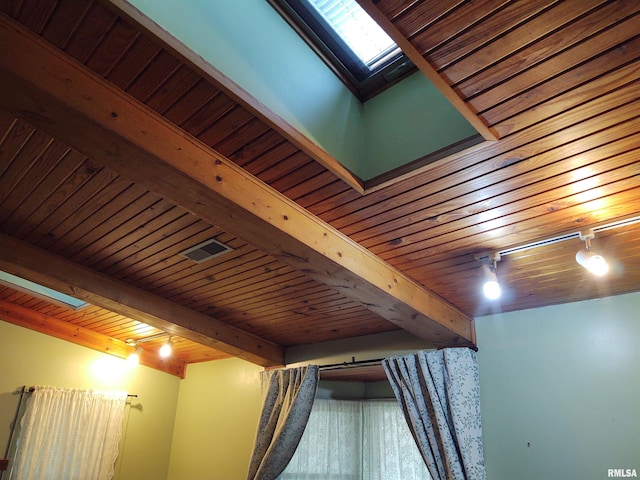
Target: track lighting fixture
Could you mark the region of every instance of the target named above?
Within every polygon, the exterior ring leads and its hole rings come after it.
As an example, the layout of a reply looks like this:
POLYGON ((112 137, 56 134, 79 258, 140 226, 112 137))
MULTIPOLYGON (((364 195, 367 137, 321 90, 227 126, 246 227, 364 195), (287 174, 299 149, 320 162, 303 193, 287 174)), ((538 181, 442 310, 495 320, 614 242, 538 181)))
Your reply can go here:
POLYGON ((585 268, 596 276, 603 276, 608 272, 609 266, 605 258, 601 255, 595 252, 591 247, 591 241, 595 236, 594 231, 590 229, 579 233, 580 239, 585 242, 585 247, 576 253, 576 262, 585 268))
POLYGON ((171 341, 171 337, 169 337, 169 338, 161 347, 159 351, 159 353, 160 357, 165 358, 169 357, 171 355, 173 347, 173 342, 171 341))
MULTIPOLYGON (((138 363, 142 349, 139 344, 159 339, 168 336, 169 334, 165 332, 160 333, 156 334, 146 337, 137 339, 126 339, 125 342, 128 346, 136 347, 135 352, 129 356, 129 360, 133 363, 138 363), (135 357, 137 355, 138 360, 136 362, 135 357)), ((170 339, 173 337, 169 336, 168 340, 163 344, 159 350, 159 355, 163 358, 169 357, 172 353, 174 342, 170 339)))
POLYGON ((490 300, 497 300, 501 295, 501 288, 497 278, 497 263, 501 258, 499 253, 491 253, 493 254, 478 255, 475 257, 477 261, 481 261, 481 266, 483 278, 483 292, 486 298, 490 300))

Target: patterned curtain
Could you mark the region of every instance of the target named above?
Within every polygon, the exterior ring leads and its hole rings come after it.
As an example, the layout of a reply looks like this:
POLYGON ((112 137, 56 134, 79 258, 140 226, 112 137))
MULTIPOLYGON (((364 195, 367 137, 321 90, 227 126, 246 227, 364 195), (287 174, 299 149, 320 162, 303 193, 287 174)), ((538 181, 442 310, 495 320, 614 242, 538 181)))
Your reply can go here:
POLYGON ((102 392, 87 390, 66 389, 47 386, 37 386, 28 401, 26 409, 20 425, 21 430, 10 475, 10 480, 39 480, 46 479, 91 480, 110 480, 114 473, 114 463, 118 454, 118 443, 120 438, 127 396, 126 392, 102 392))
POLYGON ((314 364, 304 367, 263 372, 261 376, 263 392, 263 408, 258 427, 254 449, 249 468, 248 480, 275 480, 283 471, 291 459, 302 436, 308 420, 316 393, 319 379, 319 369, 314 364))
POLYGON ((479 391, 479 374, 475 351, 464 348, 453 348, 399 357, 392 357, 383 361, 383 366, 424 460, 434 480, 486 480, 482 440, 479 391))

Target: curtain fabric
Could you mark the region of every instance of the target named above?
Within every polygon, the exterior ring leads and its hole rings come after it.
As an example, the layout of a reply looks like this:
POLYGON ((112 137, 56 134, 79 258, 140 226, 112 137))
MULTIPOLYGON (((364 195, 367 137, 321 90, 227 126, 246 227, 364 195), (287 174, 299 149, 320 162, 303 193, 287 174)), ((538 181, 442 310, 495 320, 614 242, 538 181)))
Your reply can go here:
POLYGON ((483 451, 480 409, 478 365, 475 352, 469 349, 453 348, 399 357, 392 357, 383 361, 384 368, 416 442, 433 480, 486 480, 483 451))
POLYGON ((362 408, 362 401, 345 401, 325 399, 315 399, 307 426, 293 457, 278 480, 362 480, 362 433, 363 429, 362 408))
POLYGON ((303 434, 313 405, 319 378, 319 368, 313 364, 305 367, 262 372, 261 376, 263 392, 263 406, 248 474, 248 480, 275 480, 283 471, 291 459, 303 434))
POLYGON ((426 480, 430 477, 404 418, 402 411, 395 400, 350 400, 316 399, 305 431, 293 457, 279 478, 283 480, 426 480))
POLYGON ((21 431, 11 471, 10 480, 46 480, 50 479, 71 480, 110 480, 114 473, 114 463, 118 454, 118 444, 121 433, 127 396, 126 392, 100 392, 96 391, 67 389, 45 386, 37 386, 30 397, 20 424, 21 431))

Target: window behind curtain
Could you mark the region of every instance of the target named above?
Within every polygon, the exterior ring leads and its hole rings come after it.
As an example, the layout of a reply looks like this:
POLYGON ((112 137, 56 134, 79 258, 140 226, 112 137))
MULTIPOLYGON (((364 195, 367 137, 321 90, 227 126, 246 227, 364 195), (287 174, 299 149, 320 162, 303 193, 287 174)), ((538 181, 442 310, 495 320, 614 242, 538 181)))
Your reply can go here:
POLYGON ((316 399, 304 434, 293 458, 281 476, 281 480, 422 480, 431 479, 418 451, 399 406, 392 400, 344 401, 316 399))

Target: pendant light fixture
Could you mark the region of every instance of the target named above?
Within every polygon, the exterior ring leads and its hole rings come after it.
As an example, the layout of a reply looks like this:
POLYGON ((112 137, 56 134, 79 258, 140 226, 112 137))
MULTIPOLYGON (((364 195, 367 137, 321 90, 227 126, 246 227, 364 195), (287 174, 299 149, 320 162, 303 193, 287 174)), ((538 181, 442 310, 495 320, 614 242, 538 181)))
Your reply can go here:
POLYGON ((595 236, 594 231, 590 229, 580 233, 580 239, 585 242, 585 247, 577 252, 576 257, 576 262, 596 276, 603 276, 608 272, 609 266, 606 260, 603 256, 592 249, 591 245, 591 241, 595 236))

